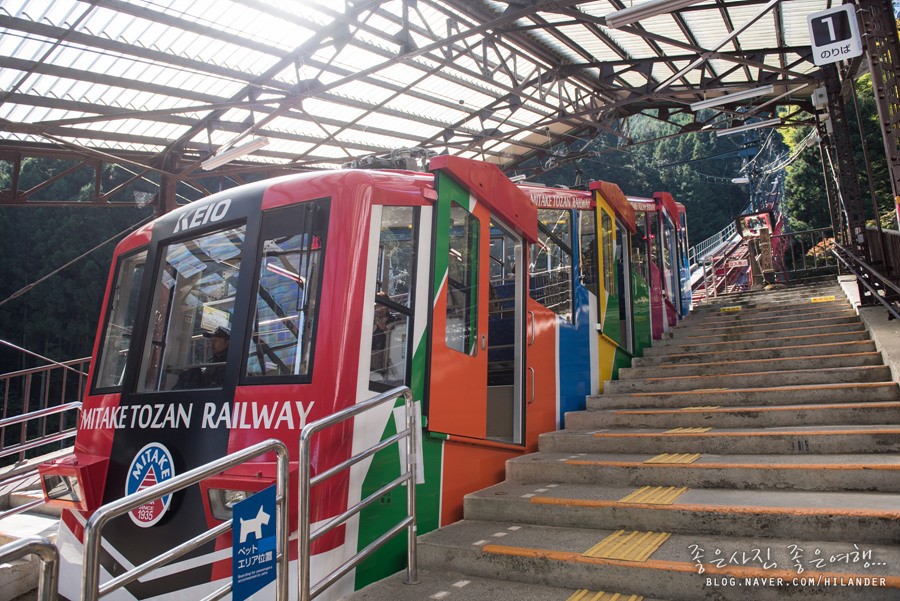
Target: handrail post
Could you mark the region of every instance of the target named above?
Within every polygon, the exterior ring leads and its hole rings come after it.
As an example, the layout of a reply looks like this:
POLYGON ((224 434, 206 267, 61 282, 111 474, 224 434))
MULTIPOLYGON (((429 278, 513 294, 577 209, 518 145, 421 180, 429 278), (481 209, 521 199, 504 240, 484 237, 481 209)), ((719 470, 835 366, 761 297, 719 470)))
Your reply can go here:
POLYGON ((415 406, 411 392, 408 390, 404 393, 407 427, 410 433, 406 440, 407 450, 407 470, 409 474, 409 480, 407 486, 407 494, 408 512, 413 521, 407 529, 408 537, 408 560, 406 584, 418 584, 417 573, 417 543, 416 502, 417 467, 417 449, 416 440, 418 424, 416 418, 415 406))
POLYGON ((417 425, 412 394, 408 387, 401 386, 354 404, 304 426, 299 436, 298 463, 298 527, 297 546, 298 552, 297 597, 299 601, 309 601, 347 574, 405 528, 409 536, 407 583, 417 583, 416 511, 415 500, 416 472, 416 431, 417 425), (313 585, 311 577, 311 543, 388 493, 405 484, 407 488, 408 511, 404 519, 313 585), (406 438, 406 465, 399 477, 339 515, 335 516, 312 532, 310 522, 311 488, 395 443, 401 451, 400 438, 406 438), (396 407, 399 397, 403 397, 406 414, 406 428, 380 442, 311 477, 311 441, 314 434, 386 403, 391 403, 396 407))
POLYGON ((298 601, 310 601, 310 559, 309 555, 310 541, 310 442, 312 431, 305 428, 301 431, 300 438, 298 461, 298 587, 298 601))
POLYGON ((41 536, 30 536, 25 538, 19 539, 0 547, 0 563, 11 561, 30 555, 36 555, 41 563, 36 601, 56 601, 58 597, 59 563, 59 552, 55 544, 45 537, 41 536))

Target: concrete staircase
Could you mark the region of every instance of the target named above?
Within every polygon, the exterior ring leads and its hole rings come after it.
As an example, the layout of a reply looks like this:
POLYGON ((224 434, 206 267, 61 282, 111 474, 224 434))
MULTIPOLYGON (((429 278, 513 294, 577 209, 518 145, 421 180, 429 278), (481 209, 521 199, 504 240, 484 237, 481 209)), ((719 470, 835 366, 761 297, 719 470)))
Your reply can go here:
POLYGON ((510 598, 570 601, 664 599, 672 601, 802 599, 900 600, 900 390, 837 284, 818 284, 762 293, 744 293, 698 309, 677 328, 672 338, 657 344, 606 387, 605 395, 589 398, 587 411, 567 415, 567 429, 541 436, 540 452, 509 461, 506 482, 467 496, 463 521, 420 538, 419 554, 424 584, 405 587, 395 578, 355 594, 352 599, 446 599, 452 601, 504 598, 492 595, 508 590, 510 598))

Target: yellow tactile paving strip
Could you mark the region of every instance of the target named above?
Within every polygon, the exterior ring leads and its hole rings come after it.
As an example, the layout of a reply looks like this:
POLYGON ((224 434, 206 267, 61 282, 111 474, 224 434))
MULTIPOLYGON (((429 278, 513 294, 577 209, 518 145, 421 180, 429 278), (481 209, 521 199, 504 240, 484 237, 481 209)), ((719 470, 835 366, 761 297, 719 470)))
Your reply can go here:
POLYGON ((590 591, 586 589, 581 589, 572 594, 566 601, 643 601, 643 596, 622 594, 618 593, 596 592, 590 591))
POLYGON ((644 486, 619 500, 620 503, 634 503, 649 504, 670 505, 679 497, 689 489, 687 487, 661 486, 644 486))
POLYGON ((658 504, 632 501, 628 503, 623 503, 624 499, 619 501, 598 499, 572 499, 552 497, 533 497, 529 499, 532 504, 590 508, 594 509, 613 508, 621 508, 624 504, 643 510, 669 511, 734 515, 777 515, 833 517, 839 515, 881 519, 900 520, 900 510, 882 510, 843 508, 815 508, 791 507, 694 504, 658 504))
POLYGON ((648 532, 618 530, 601 541, 583 553, 585 557, 604 559, 611 559, 640 562, 647 560, 670 537, 671 533, 647 531, 648 532))
POLYGON ((699 453, 679 453, 673 454, 667 453, 663 453, 642 462, 649 464, 690 464, 695 462, 702 455, 699 453))

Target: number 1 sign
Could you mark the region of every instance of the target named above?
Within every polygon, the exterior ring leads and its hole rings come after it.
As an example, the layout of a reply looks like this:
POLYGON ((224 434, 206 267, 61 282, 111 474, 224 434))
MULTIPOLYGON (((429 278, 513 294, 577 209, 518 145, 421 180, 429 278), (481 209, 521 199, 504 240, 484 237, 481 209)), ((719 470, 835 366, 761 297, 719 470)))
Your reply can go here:
POLYGON ((808 23, 814 64, 820 66, 855 57, 862 55, 862 47, 857 18, 852 4, 846 4, 841 6, 808 15, 808 23))

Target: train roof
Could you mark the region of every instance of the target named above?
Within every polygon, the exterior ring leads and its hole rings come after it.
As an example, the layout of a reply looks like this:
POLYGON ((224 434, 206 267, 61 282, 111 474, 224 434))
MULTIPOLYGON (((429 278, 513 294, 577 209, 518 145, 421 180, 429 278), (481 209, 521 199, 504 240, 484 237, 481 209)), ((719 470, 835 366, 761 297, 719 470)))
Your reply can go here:
POLYGON ((623 220, 631 232, 636 232, 635 213, 634 209, 618 185, 610 182, 602 181, 598 181, 591 182, 590 187, 591 191, 600 194, 613 209, 618 216, 623 220))

